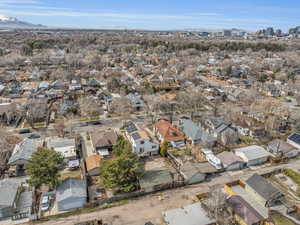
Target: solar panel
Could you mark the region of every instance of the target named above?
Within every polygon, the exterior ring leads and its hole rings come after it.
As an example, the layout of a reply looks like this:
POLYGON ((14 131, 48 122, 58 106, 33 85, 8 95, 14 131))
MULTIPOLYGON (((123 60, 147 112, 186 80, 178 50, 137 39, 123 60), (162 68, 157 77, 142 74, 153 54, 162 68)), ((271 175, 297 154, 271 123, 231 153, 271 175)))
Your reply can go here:
POLYGON ((296 133, 292 134, 289 138, 289 140, 290 140, 298 144, 300 144, 300 134, 296 133))
POLYGON ((134 132, 138 130, 136 126, 134 125, 136 124, 131 123, 127 125, 129 126, 126 127, 126 131, 129 133, 130 133, 134 132))
POLYGON ((134 140, 137 140, 141 138, 142 137, 138 134, 140 133, 134 133, 131 135, 134 140))

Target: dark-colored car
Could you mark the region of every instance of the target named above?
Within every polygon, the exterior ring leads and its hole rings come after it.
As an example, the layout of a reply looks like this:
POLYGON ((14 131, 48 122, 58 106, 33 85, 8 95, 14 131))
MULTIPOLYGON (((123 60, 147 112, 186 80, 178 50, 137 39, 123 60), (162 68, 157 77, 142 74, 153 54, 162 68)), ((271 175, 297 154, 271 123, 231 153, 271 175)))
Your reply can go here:
POLYGON ((41 137, 39 134, 33 133, 29 135, 28 138, 31 139, 37 139, 41 137))
POLYGON ((96 121, 92 121, 86 122, 90 125, 101 125, 102 124, 101 121, 97 120, 96 121))
POLYGON ((30 129, 26 128, 21 128, 23 129, 20 129, 18 133, 21 134, 26 134, 31 133, 30 129))

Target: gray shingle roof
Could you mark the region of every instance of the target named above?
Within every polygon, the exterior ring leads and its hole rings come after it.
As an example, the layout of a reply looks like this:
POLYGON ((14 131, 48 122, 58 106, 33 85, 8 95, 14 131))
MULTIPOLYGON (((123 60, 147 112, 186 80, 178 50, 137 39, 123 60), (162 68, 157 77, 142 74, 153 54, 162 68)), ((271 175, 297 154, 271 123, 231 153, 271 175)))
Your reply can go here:
POLYGON ((203 131, 202 131, 200 127, 199 127, 194 123, 190 120, 182 120, 183 131, 187 137, 191 138, 193 140, 200 140, 202 136, 203 131))
POLYGON ((221 161, 222 163, 226 165, 230 165, 234 163, 241 162, 243 162, 243 160, 239 157, 235 155, 235 154, 231 152, 225 152, 227 151, 223 152, 217 155, 217 156, 221 161))
POLYGON ((22 142, 16 145, 13 153, 8 162, 10 165, 14 165, 15 162, 19 160, 28 160, 32 157, 31 156, 37 149, 42 144, 41 141, 38 141, 33 139, 25 138, 22 142))
POLYGON ((272 141, 268 144, 268 149, 273 151, 274 152, 280 152, 287 153, 292 151, 296 148, 282 140, 278 139, 276 139, 272 141))
POLYGON ((84 180, 74 179, 71 178, 64 181, 57 187, 56 194, 57 201, 61 201, 71 197, 78 197, 80 198, 87 197, 87 194, 86 183, 84 180))
POLYGON ((234 213, 238 215, 241 219, 247 223, 245 224, 256 224, 264 219, 252 206, 241 197, 238 195, 234 195, 227 199, 227 201, 226 201, 229 207, 233 209, 234 213))
POLYGON ((246 179, 246 184, 248 185, 254 190, 262 197, 266 200, 268 200, 272 198, 276 194, 281 193, 280 190, 273 185, 269 182, 263 177, 257 174, 255 174, 252 176, 247 180, 246 179))

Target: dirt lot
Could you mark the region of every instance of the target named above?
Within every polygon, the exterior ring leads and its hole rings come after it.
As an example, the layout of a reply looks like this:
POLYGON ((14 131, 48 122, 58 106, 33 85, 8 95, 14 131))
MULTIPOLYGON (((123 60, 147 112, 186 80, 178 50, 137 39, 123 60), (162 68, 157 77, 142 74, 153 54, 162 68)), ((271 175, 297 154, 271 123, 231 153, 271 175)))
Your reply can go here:
POLYGON ((200 192, 208 191, 207 185, 200 185, 198 186, 192 186, 184 188, 174 190, 170 190, 165 192, 147 196, 137 200, 133 200, 125 205, 115 207, 91 213, 73 216, 65 218, 50 221, 42 223, 36 223, 34 224, 53 225, 72 225, 78 222, 94 219, 102 219, 110 225, 144 225, 146 221, 150 221, 157 225, 163 225, 162 211, 163 211, 180 207, 187 205, 193 202, 192 196, 194 196, 200 192))

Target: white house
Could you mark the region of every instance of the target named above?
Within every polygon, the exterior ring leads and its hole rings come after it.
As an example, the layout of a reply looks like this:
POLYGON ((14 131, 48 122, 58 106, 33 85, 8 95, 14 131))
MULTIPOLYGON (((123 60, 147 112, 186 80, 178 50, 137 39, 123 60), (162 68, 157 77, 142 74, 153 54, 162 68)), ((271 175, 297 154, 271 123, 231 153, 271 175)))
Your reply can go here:
POLYGON ((133 152, 141 156, 146 156, 157 155, 159 152, 159 144, 152 141, 152 140, 148 134, 143 130, 140 130, 136 132, 131 134, 130 133, 129 140, 132 145, 133 152))
POLYGON ((65 159, 70 160, 76 159, 76 148, 75 139, 59 138, 55 139, 48 139, 47 142, 47 147, 53 149, 57 152, 61 153, 65 159))
POLYGON ((235 155, 239 156, 247 165, 248 166, 253 166, 257 165, 262 164, 268 161, 268 160, 271 155, 271 154, 262 147, 255 145, 251 145, 253 146, 249 146, 241 148, 235 150, 235 155))
POLYGON ((138 128, 136 125, 131 122, 126 126, 125 131, 126 135, 132 146, 132 152, 140 156, 146 156, 157 155, 159 152, 159 144, 154 142, 147 132, 138 128))

